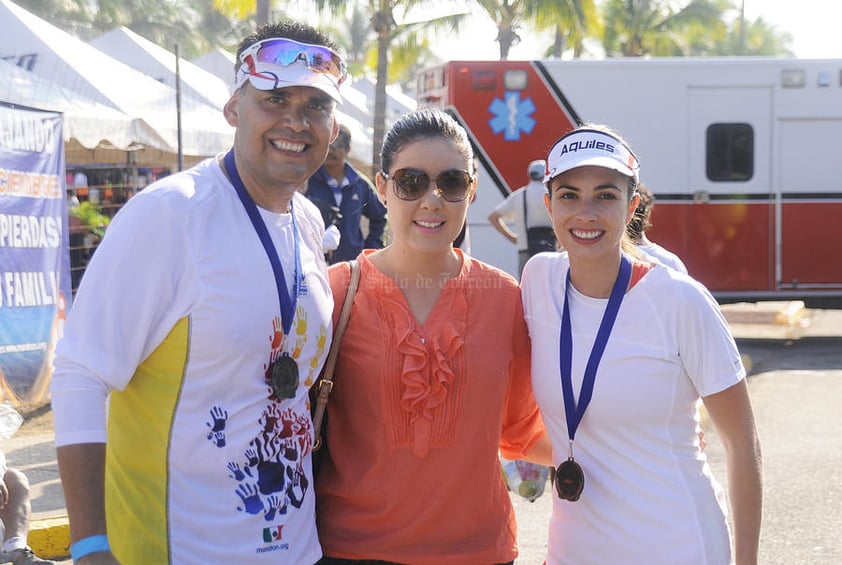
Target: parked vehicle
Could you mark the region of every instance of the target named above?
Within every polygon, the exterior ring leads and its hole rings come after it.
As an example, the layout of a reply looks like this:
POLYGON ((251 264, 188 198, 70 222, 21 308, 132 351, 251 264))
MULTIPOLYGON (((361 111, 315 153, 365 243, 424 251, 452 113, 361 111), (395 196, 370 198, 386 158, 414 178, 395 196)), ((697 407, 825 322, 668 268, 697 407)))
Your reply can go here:
POLYGON ((516 274, 516 251, 487 224, 488 213, 505 195, 525 184, 524 169, 529 161, 543 157, 556 139, 580 122, 604 123, 619 131, 631 144, 643 165, 643 179, 657 197, 650 238, 681 256, 693 276, 707 286, 720 301, 784 298, 842 298, 842 60, 813 60, 749 58, 664 58, 642 59, 452 62, 420 72, 417 81, 418 105, 448 109, 468 130, 481 164, 478 197, 468 212, 473 255, 516 274))

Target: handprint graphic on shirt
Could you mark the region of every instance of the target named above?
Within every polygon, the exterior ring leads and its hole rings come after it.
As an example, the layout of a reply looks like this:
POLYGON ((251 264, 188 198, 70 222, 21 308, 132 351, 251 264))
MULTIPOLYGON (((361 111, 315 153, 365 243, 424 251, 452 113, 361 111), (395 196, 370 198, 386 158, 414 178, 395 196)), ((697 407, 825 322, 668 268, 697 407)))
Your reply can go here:
POLYGON ((214 406, 210 411, 212 422, 206 422, 207 426, 211 429, 206 438, 211 441, 215 445, 220 448, 224 447, 226 444, 226 440, 224 431, 228 417, 228 411, 218 406, 214 406))

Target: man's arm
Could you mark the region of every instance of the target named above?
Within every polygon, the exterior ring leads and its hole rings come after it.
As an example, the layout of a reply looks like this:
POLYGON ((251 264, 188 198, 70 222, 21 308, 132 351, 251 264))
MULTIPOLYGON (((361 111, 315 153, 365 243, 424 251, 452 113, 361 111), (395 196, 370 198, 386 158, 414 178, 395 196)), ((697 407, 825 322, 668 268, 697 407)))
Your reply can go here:
POLYGON ((503 219, 503 215, 495 210, 489 214, 488 219, 489 223, 500 233, 512 243, 517 244, 517 236, 508 226, 503 219))
POLYGON ((57 448, 57 456, 67 509, 71 524, 71 536, 74 541, 87 537, 106 533, 104 494, 105 457, 106 443, 84 443, 61 446, 57 448))
MULTIPOLYGON (((104 494, 105 459, 106 447, 105 443, 85 443, 61 446, 56 449, 60 473, 70 525, 72 543, 91 536, 106 534, 106 524, 104 494)), ((118 563, 109 551, 92 553, 80 559, 77 563, 118 563)))

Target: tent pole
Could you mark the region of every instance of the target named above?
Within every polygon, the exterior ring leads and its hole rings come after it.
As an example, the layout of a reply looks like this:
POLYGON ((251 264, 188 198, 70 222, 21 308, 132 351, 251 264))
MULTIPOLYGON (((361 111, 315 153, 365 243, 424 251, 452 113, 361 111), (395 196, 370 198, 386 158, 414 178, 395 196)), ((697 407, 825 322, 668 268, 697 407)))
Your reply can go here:
POLYGON ((179 59, 179 45, 175 44, 175 66, 176 98, 177 126, 177 163, 178 171, 183 171, 182 127, 181 114, 181 85, 179 59))

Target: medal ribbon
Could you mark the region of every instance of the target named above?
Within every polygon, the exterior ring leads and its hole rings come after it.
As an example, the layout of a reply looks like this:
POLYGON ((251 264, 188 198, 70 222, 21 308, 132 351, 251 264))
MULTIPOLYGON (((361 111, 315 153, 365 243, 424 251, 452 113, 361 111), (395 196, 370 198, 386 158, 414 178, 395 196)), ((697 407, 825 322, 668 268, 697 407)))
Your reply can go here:
POLYGON ((246 190, 235 164, 233 148, 224 156, 224 165, 227 173, 242 203, 270 261, 275 279, 279 299, 283 329, 286 336, 290 332, 297 302, 299 277, 302 271, 298 231, 292 200, 290 202, 290 212, 292 220, 294 243, 295 270, 293 274, 292 293, 288 290, 282 265, 270 235, 255 203, 246 190))
POLYGON ((588 406, 592 396, 597 369, 606 346, 631 276, 631 263, 624 254, 621 258, 620 268, 609 298, 596 338, 588 359, 580 392, 578 406, 573 396, 572 379, 572 361, 573 349, 572 330, 569 310, 568 295, 570 284, 570 268, 567 273, 560 336, 560 348, 559 352, 560 372, 569 438, 571 446, 578 426, 588 406))

